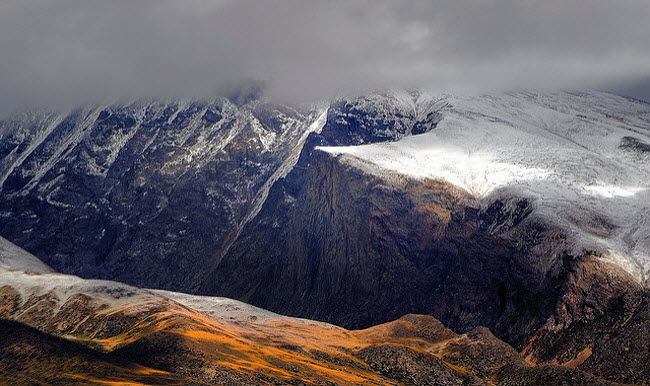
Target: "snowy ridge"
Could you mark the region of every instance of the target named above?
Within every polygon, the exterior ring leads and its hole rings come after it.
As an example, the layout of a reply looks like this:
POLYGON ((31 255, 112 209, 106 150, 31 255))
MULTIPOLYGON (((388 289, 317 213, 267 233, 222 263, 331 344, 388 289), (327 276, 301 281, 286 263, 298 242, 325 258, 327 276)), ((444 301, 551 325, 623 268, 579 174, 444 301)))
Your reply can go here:
POLYGON ((373 173, 382 173, 387 169, 417 178, 442 179, 466 190, 474 196, 480 206, 512 193, 535 200, 535 215, 550 220, 568 230, 577 240, 576 248, 596 248, 643 282, 650 269, 650 153, 623 147, 624 138, 631 137, 642 144, 650 144, 650 105, 610 94, 590 91, 578 93, 525 93, 473 96, 437 96, 427 93, 429 99, 436 99, 442 119, 430 133, 404 138, 397 142, 345 147, 322 147, 318 149, 342 156, 343 160, 373 173))
POLYGON ((151 290, 152 292, 170 299, 192 309, 213 317, 230 320, 251 322, 260 324, 264 324, 279 321, 289 321, 295 323, 300 323, 324 326, 332 328, 339 328, 335 326, 327 323, 306 319, 285 316, 236 300, 223 297, 201 296, 162 290, 151 290))
POLYGON ((220 297, 198 296, 162 290, 147 290, 112 281, 83 279, 76 276, 57 273, 34 256, 0 237, 0 284, 13 288, 20 293, 24 306, 30 299, 46 297, 55 303, 55 309, 59 310, 71 298, 80 295, 85 295, 91 299, 91 305, 98 313, 107 314, 118 312, 136 313, 152 307, 156 307, 171 301, 212 317, 232 321, 249 322, 255 324, 264 324, 280 321, 318 325, 335 328, 329 324, 303 319, 283 316, 236 300, 220 297))

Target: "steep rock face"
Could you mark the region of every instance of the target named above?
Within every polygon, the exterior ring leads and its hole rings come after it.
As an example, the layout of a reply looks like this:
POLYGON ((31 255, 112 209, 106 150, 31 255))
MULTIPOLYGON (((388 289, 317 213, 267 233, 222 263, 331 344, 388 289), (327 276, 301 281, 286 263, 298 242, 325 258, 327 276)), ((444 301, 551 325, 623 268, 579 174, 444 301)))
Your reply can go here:
POLYGON ((304 134, 317 117, 318 111, 278 106, 253 100, 239 107, 222 97, 209 101, 172 100, 90 107, 61 114, 39 113, 21 113, 0 124, 0 234, 37 255, 57 270, 90 277, 115 279, 134 284, 176 289, 189 288, 197 274, 223 243, 229 231, 243 222, 268 181, 304 138, 304 134))
MULTIPOLYGON (((498 336, 518 348, 532 363, 580 369, 614 381, 638 383, 648 376, 650 334, 648 330, 647 295, 637 280, 619 267, 601 258, 598 251, 583 250, 580 256, 568 249, 573 243, 569 235, 533 214, 532 202, 520 197, 499 198, 484 206, 462 190, 440 181, 411 179, 398 174, 370 175, 335 156, 315 149, 304 169, 298 167, 272 189, 268 202, 255 220, 249 223, 215 271, 205 279, 201 291, 240 299, 278 312, 330 322, 348 327, 366 326, 387 321, 409 311, 433 315, 455 331, 468 332, 481 325, 488 326, 498 336), (619 357, 629 357, 629 371, 621 372, 613 365, 619 357), (233 273, 241 270, 248 273, 244 279, 233 273)), ((569 375, 562 369, 549 369, 516 376, 560 377, 569 375)))
POLYGON ((418 181, 395 174, 387 177, 370 176, 326 153, 315 150, 304 173, 298 168, 272 190, 268 202, 254 222, 250 223, 213 274, 204 281, 203 292, 245 299, 251 303, 277 311, 331 322, 350 327, 361 327, 387 321, 409 312, 432 313, 456 329, 465 330, 481 325, 496 327, 499 334, 520 342, 524 334, 541 326, 552 311, 557 295, 554 289, 560 271, 538 272, 525 261, 522 248, 489 232, 491 224, 496 221, 502 227, 508 227, 508 222, 519 224, 528 214, 526 201, 498 202, 484 210, 471 206, 477 203, 465 192, 442 182, 430 180, 418 181), (239 270, 248 271, 245 280, 232 273, 239 270), (304 177, 304 184, 295 183, 304 177))

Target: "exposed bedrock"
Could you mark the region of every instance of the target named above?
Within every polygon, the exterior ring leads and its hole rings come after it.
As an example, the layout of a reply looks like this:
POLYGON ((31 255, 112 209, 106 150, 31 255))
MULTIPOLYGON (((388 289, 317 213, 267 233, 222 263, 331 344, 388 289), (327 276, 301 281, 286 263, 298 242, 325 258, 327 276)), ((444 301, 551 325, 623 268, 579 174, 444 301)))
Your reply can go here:
POLYGON ((412 179, 392 173, 368 173, 343 156, 334 156, 316 149, 303 157, 295 169, 272 188, 267 201, 257 218, 250 222, 214 271, 206 275, 199 292, 236 298, 277 312, 325 321, 351 328, 360 328, 396 319, 407 313, 424 313, 432 315, 457 332, 466 332, 478 326, 486 326, 498 336, 522 351, 532 363, 574 366, 607 377, 617 373, 608 362, 618 354, 610 354, 612 344, 622 353, 630 339, 647 339, 633 348, 637 370, 648 369, 648 312, 638 315, 646 306, 642 287, 630 275, 603 259, 598 251, 577 248, 569 234, 536 214, 531 198, 503 195, 498 199, 477 200, 462 190, 440 181, 412 179), (637 324, 633 333, 616 333, 627 337, 609 337, 626 321, 637 324))
POLYGON ((539 328, 553 312, 564 270, 561 258, 531 266, 530 248, 557 236, 542 224, 527 220, 531 205, 526 200, 498 201, 485 208, 463 191, 443 182, 410 179, 394 174, 374 176, 316 149, 310 158, 301 164, 285 179, 276 184, 258 217, 250 223, 210 277, 204 281, 201 292, 219 294, 243 299, 274 310, 332 322, 349 327, 361 327, 394 319, 409 312, 432 313, 454 329, 464 330, 480 325, 489 326, 512 341, 522 343, 526 332, 539 328), (529 236, 525 244, 503 236, 513 226, 529 236), (248 272, 244 278, 234 272, 248 272))

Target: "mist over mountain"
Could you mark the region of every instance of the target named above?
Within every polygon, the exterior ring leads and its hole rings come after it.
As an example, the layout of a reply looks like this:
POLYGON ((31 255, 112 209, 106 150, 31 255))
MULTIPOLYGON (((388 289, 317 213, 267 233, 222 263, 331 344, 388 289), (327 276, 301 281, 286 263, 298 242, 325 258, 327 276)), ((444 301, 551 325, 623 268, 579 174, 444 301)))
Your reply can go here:
POLYGON ((0 384, 84 384, 211 385, 215 384, 532 385, 647 385, 650 377, 650 47, 647 24, 650 6, 646 1, 511 1, 407 3, 387 0, 258 2, 250 0, 124 1, 65 0, 54 2, 8 0, 0 3, 0 331, 0 384))
MULTIPOLYGON (((270 3, 251 1, 206 0, 121 2, 117 4, 95 1, 66 0, 54 2, 8 0, 0 4, 0 111, 4 114, 19 106, 54 105, 67 107, 122 98, 173 96, 188 97, 211 97, 220 86, 245 79, 261 79, 269 83, 269 94, 283 101, 310 101, 393 87, 415 87, 451 91, 497 91, 527 88, 564 89, 609 87, 647 79, 650 54, 646 24, 648 4, 643 0, 613 3, 605 0, 572 2, 556 1, 537 3, 503 0, 467 5, 449 0, 439 0, 421 4, 389 1, 286 1, 270 3)), ((648 83, 635 95, 648 96, 648 83)))

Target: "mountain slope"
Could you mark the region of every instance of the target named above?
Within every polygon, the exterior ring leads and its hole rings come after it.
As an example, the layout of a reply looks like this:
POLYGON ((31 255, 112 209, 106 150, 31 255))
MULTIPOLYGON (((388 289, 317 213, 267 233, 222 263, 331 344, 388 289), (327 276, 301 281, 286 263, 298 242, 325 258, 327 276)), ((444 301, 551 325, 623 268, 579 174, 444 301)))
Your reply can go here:
POLYGON ((281 316, 230 299, 202 297, 164 291, 149 291, 113 282, 82 279, 67 275, 0 269, 0 299, 0 323, 5 333, 0 341, 0 380, 8 382, 106 384, 113 382, 129 382, 133 384, 159 384, 268 383, 289 382, 299 384, 323 383, 344 384, 486 384, 487 378, 504 366, 522 367, 526 363, 514 349, 496 338, 487 329, 477 329, 466 335, 455 334, 431 317, 410 315, 390 323, 358 331, 350 331, 328 324, 281 316))
POLYGON ((50 267, 45 264, 38 258, 12 243, 0 236, 0 268, 19 270, 38 272, 54 272, 50 267))
POLYGON ((4 384, 21 385, 69 384, 86 385, 114 384, 120 382, 135 385, 157 384, 162 385, 178 385, 188 380, 188 378, 146 368, 106 354, 100 353, 78 344, 43 333, 19 323, 0 319, 0 328, 4 332, 0 338, 0 382, 4 384))
MULTIPOLYGON (((647 323, 645 270, 648 264, 649 158, 641 144, 648 143, 650 105, 607 94, 590 92, 550 94, 537 93, 467 97, 417 95, 413 97, 434 102, 435 126, 426 134, 402 138, 395 142, 343 147, 331 139, 347 133, 346 123, 331 115, 321 133, 310 135, 298 165, 272 188, 266 203, 254 221, 250 222, 214 271, 204 279, 198 291, 237 298, 274 311, 357 328, 384 322, 407 312, 429 313, 457 332, 465 332, 483 324, 535 362, 588 368, 612 379, 637 382, 647 376, 649 330, 635 327, 628 337, 610 335, 629 320, 647 323), (628 376, 607 366, 628 349, 637 355, 628 376), (629 339, 645 342, 630 349, 629 339), (247 272, 243 279, 236 272, 247 272)), ((360 109, 357 116, 373 115, 360 109)))
POLYGON ((222 96, 210 100, 155 100, 86 107, 64 113, 32 112, 19 113, 0 123, 0 234, 37 255, 58 271, 98 278, 111 278, 134 284, 163 288, 188 289, 221 246, 227 243, 232 229, 240 227, 256 210, 274 180, 282 176, 310 130, 319 129, 315 123, 323 110, 315 107, 299 108, 273 105, 256 99, 244 99, 239 106, 222 96))

